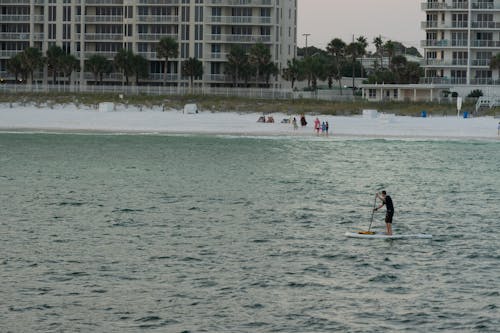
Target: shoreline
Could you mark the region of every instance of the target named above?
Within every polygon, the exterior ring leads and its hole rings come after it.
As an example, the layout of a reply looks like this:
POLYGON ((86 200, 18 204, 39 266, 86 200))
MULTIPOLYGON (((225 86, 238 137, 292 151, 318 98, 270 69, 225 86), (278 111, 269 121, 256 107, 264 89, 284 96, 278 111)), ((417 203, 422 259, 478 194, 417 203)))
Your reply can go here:
POLYGON ((425 118, 379 113, 377 117, 349 116, 306 115, 308 125, 294 130, 292 124, 280 122, 284 119, 290 120, 294 117, 300 120, 298 115, 292 116, 278 112, 265 115, 274 117, 275 123, 260 123, 256 121, 263 113, 237 112, 219 112, 205 111, 195 114, 186 114, 178 110, 163 111, 159 108, 119 107, 112 111, 102 111, 70 105, 59 105, 55 107, 17 106, 11 108, 0 104, 0 133, 31 133, 119 135, 190 135, 256 137, 292 137, 314 139, 356 138, 364 139, 455 140, 479 140, 498 141, 497 128, 499 119, 489 116, 464 119, 454 116, 425 118), (313 122, 317 116, 321 122, 329 122, 330 128, 329 135, 322 134, 318 135, 313 131, 313 122))

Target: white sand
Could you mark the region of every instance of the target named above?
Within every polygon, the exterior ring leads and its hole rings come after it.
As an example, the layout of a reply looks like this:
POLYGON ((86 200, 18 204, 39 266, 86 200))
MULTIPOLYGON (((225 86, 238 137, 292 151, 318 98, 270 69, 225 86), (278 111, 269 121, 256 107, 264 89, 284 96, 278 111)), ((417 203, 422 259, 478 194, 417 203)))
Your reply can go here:
MULTIPOLYGON (((197 114, 184 114, 180 111, 172 110, 165 112, 158 108, 141 110, 135 107, 116 106, 115 111, 103 112, 87 108, 79 108, 74 105, 42 107, 0 104, 0 131, 56 131, 128 133, 180 133, 251 135, 314 136, 313 128, 314 116, 307 116, 308 126, 295 131, 291 124, 281 124, 281 119, 290 117, 276 112, 273 116, 276 122, 272 124, 256 123, 261 114, 256 113, 213 112, 201 112, 197 114)), ((330 136, 380 137, 391 138, 397 137, 408 138, 455 138, 498 139, 497 132, 498 119, 491 117, 482 117, 467 119, 452 117, 434 117, 430 118, 400 117, 382 114, 376 119, 366 118, 359 116, 346 117, 340 116, 317 116, 322 121, 328 121, 330 125, 330 136)))

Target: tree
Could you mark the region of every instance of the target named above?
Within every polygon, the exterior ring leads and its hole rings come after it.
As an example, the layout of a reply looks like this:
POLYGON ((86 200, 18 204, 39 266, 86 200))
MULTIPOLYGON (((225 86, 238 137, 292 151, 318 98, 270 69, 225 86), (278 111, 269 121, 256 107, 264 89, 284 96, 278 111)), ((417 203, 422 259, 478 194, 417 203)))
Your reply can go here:
POLYGON ((43 57, 41 51, 37 48, 31 47, 27 47, 24 51, 20 53, 20 58, 22 67, 29 75, 29 79, 28 83, 32 85, 34 74, 34 72, 42 67, 44 62, 43 57))
POLYGON ((20 53, 19 53, 7 60, 7 68, 8 72, 9 72, 15 76, 15 80, 17 83, 19 75, 21 75, 22 79, 26 79, 26 74, 28 73, 24 70, 20 53))
POLYGON ((374 44, 376 49, 376 53, 380 58, 380 68, 383 69, 383 44, 384 46, 383 40, 381 35, 378 35, 380 36, 374 38, 373 43, 374 44))
POLYGON ((499 70, 499 78, 500 76, 500 53, 497 53, 496 55, 491 58, 490 63, 490 69, 493 70, 499 70))
POLYGON ((327 50, 329 54, 333 57, 334 61, 334 67, 336 70, 336 74, 332 77, 338 81, 341 94, 342 94, 342 86, 341 82, 342 78, 341 69, 341 63, 345 60, 346 47, 346 43, 342 40, 338 38, 334 38, 327 46, 327 50))
POLYGON ((238 80, 242 77, 244 73, 248 74, 250 71, 250 65, 248 61, 248 56, 245 50, 242 46, 237 45, 233 45, 231 48, 229 53, 227 57, 228 61, 226 65, 226 74, 230 75, 233 79, 233 86, 236 87, 238 83, 238 80))
POLYGON ((148 66, 148 62, 146 58, 145 58, 141 55, 134 55, 133 59, 132 60, 132 69, 135 76, 136 85, 139 85, 139 79, 142 78, 147 78, 149 74, 148 66))
POLYGON ((256 83, 258 87, 261 74, 263 73, 265 67, 270 65, 272 56, 269 47, 268 47, 262 43, 257 43, 252 46, 249 51, 248 62, 253 65, 256 71, 256 83))
POLYGON ((317 80, 324 80, 327 78, 326 65, 326 58, 323 56, 313 56, 311 57, 307 57, 304 61, 304 72, 308 79, 308 87, 312 90, 317 90, 317 80))
POLYGON ((395 53, 395 45, 393 41, 389 40, 383 46, 385 52, 386 52, 389 59, 389 68, 393 67, 392 66, 392 58, 394 57, 395 53))
POLYGON ((192 87, 194 82, 195 77, 196 78, 201 79, 203 75, 203 65, 201 61, 195 58, 190 58, 186 60, 185 60, 182 65, 182 75, 185 76, 189 77, 190 81, 190 87, 192 87))
POLYGON ((89 72, 93 73, 94 77, 95 85, 99 82, 102 86, 103 74, 107 74, 111 73, 112 69, 112 65, 110 61, 101 55, 95 54, 90 57, 85 63, 85 70, 89 72))
POLYGON ((129 76, 133 74, 134 72, 134 60, 135 56, 131 50, 120 49, 118 53, 116 54, 114 59, 114 63, 117 69, 121 71, 125 77, 127 86, 129 83, 129 76))
POLYGON ((294 89, 295 83, 295 82, 300 80, 303 72, 303 63, 295 58, 291 59, 293 60, 288 60, 287 63, 287 68, 282 69, 282 76, 286 81, 290 81, 292 90, 294 89))
POLYGON ((74 55, 70 54, 65 54, 61 57, 60 64, 60 68, 63 73, 64 76, 68 77, 68 84, 71 84, 70 80, 72 72, 80 69, 80 63, 79 61, 74 55))
POLYGON ((271 76, 277 76, 279 73, 279 69, 275 63, 271 62, 267 63, 269 64, 264 65, 263 69, 262 67, 262 71, 266 84, 266 85, 269 89, 270 85, 270 80, 271 76))
POLYGON ((355 73, 356 63, 359 57, 363 56, 363 48, 362 44, 356 41, 351 43, 346 47, 346 51, 347 55, 349 55, 351 59, 352 69, 352 87, 354 93, 355 87, 355 73))
POLYGON ((46 61, 48 68, 48 69, 52 74, 52 84, 56 84, 57 73, 60 71, 61 63, 62 58, 65 54, 61 47, 56 45, 52 45, 47 49, 46 54, 46 61))
POLYGON ((170 58, 177 58, 179 53, 179 45, 177 41, 171 37, 164 37, 160 39, 156 49, 158 59, 165 59, 164 68, 164 85, 166 85, 168 72, 168 62, 170 58))

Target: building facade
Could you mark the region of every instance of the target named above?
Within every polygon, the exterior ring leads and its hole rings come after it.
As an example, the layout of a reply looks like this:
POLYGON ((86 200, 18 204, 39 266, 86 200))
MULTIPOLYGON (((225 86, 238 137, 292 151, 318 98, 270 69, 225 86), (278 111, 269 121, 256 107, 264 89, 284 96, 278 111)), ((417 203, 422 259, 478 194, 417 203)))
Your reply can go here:
POLYGON ((490 59, 500 52, 500 0, 429 0, 421 4, 422 8, 426 13, 426 21, 422 22, 422 26, 426 34, 426 39, 421 42, 425 52, 425 76, 420 83, 426 84, 473 85, 500 85, 498 69, 490 70, 490 59))
MULTIPOLYGON (((257 43, 262 43, 268 47, 272 55, 272 60, 281 70, 296 53, 297 17, 297 0, 17 0, 0 0, 0 75, 3 80, 11 81, 14 76, 7 71, 7 59, 29 47, 37 47, 44 55, 50 45, 59 45, 67 53, 75 55, 80 61, 81 71, 72 75, 72 84, 94 84, 93 74, 83 71, 85 59, 95 54, 103 55, 111 60, 120 49, 127 49, 148 59, 149 76, 141 81, 151 85, 160 85, 164 80, 164 59, 157 59, 156 46, 162 37, 173 37, 179 44, 179 58, 169 59, 167 82, 172 85, 188 85, 189 79, 181 76, 181 62, 193 56, 203 62, 204 76, 195 83, 205 86, 230 86, 233 80, 225 74, 227 55, 232 45, 239 45, 247 49, 257 43)), ((123 80, 122 74, 116 72, 104 76, 105 84, 120 84, 123 80)), ((43 72, 34 77, 40 84, 47 80, 47 69, 43 72)), ((278 88, 281 84, 278 80, 272 83, 278 88)))

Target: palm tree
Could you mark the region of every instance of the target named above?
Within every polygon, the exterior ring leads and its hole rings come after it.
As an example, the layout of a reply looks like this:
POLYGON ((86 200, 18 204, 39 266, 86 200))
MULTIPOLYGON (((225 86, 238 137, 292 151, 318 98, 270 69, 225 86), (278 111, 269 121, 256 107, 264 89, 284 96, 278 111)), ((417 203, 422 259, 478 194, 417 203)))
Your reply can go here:
POLYGON ((142 78, 147 78, 149 74, 148 67, 148 62, 146 58, 145 58, 141 55, 134 55, 133 59, 132 60, 132 67, 134 75, 135 75, 136 85, 139 85, 139 79, 142 78))
POLYGON ((392 58, 394 57, 395 51, 395 45, 393 41, 389 40, 384 44, 384 46, 383 47, 386 52, 389 59, 389 68, 392 68, 392 58))
POLYGON ((352 63, 352 85, 353 93, 355 90, 355 71, 357 59, 362 56, 363 51, 362 49, 362 45, 358 42, 351 42, 346 48, 346 53, 350 56, 352 63))
POLYGON ((125 77, 127 86, 129 83, 129 76, 133 74, 134 72, 134 57, 135 57, 132 51, 130 50, 120 49, 118 53, 116 54, 114 59, 114 63, 118 70, 122 71, 122 72, 125 77))
POLYGON ((20 53, 19 53, 7 60, 7 68, 8 72, 9 72, 15 76, 15 80, 17 83, 19 75, 21 75, 22 79, 26 79, 26 71, 24 70, 20 53))
POLYGON ((56 79, 58 71, 60 71, 61 64, 61 60, 65 53, 64 52, 60 46, 54 45, 52 45, 47 49, 46 54, 46 61, 48 68, 48 69, 52 74, 52 84, 56 84, 56 79))
POLYGON ((323 80, 327 78, 326 61, 325 57, 319 56, 313 56, 311 57, 307 57, 304 61, 304 71, 308 78, 308 87, 314 91, 317 89, 317 80, 323 80))
POLYGON ((249 66, 248 57, 246 53, 245 49, 238 45, 232 46, 228 55, 227 56, 228 62, 226 65, 226 73, 232 76, 233 82, 235 88, 239 79, 242 76, 244 72, 248 71, 249 66))
POLYGON ((107 74, 111 73, 112 69, 112 65, 110 61, 105 57, 101 55, 95 54, 90 57, 85 63, 85 70, 89 72, 93 73, 94 77, 95 85, 99 82, 102 86, 103 74, 107 74))
POLYGON ((256 71, 256 81, 257 87, 259 84, 260 76, 266 66, 268 66, 271 62, 272 56, 270 51, 268 47, 262 43, 257 43, 250 48, 249 53, 248 59, 250 64, 253 65, 256 71))
POLYGON ((333 57, 334 61, 334 65, 336 70, 335 77, 339 84, 340 92, 342 95, 342 86, 341 82, 342 78, 341 69, 341 64, 344 60, 346 51, 346 43, 342 40, 338 38, 334 38, 327 46, 327 52, 333 57))
POLYGON ((176 40, 171 37, 162 37, 159 42, 156 49, 157 57, 160 59, 165 59, 164 70, 164 85, 166 85, 168 72, 168 60, 171 58, 177 58, 179 53, 179 44, 176 40))
POLYGON ((35 71, 41 68, 44 62, 43 57, 41 51, 37 48, 31 47, 27 47, 24 51, 20 53, 20 58, 22 66, 29 76, 28 84, 32 85, 34 75, 34 71, 35 71))
POLYGON ((294 89, 295 83, 296 81, 300 80, 302 72, 303 72, 303 67, 302 62, 298 60, 295 58, 291 59, 293 60, 288 60, 287 63, 287 68, 283 69, 282 72, 282 76, 286 81, 290 81, 292 90, 294 89))
POLYGON ((380 59, 380 68, 383 69, 383 42, 382 37, 380 34, 378 37, 374 38, 373 43, 375 45, 376 49, 376 53, 379 55, 380 59))
POLYGON ((192 88, 193 84, 195 78, 201 78, 203 75, 203 65, 201 61, 195 58, 190 58, 183 62, 182 67, 182 75, 189 77, 190 81, 190 88, 192 88))
POLYGON ((499 79, 500 77, 500 53, 497 53, 496 55, 491 58, 490 63, 490 69, 493 70, 499 70, 499 79))
POLYGON ((270 86, 270 82, 271 76, 275 76, 276 77, 279 73, 279 69, 275 63, 271 62, 267 63, 269 64, 264 65, 264 66, 262 69, 262 73, 264 76, 265 82, 267 87, 269 88, 270 86))
POLYGON ((64 76, 68 77, 68 84, 70 84, 71 76, 72 72, 80 69, 80 63, 79 61, 74 55, 70 54, 66 54, 61 57, 60 64, 61 71, 62 71, 64 76))

